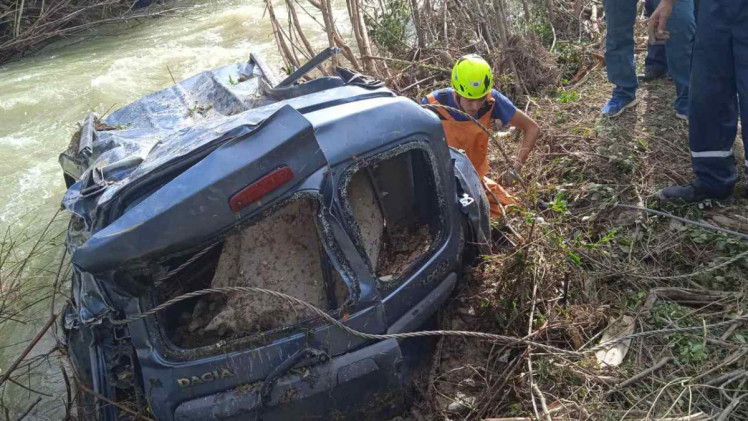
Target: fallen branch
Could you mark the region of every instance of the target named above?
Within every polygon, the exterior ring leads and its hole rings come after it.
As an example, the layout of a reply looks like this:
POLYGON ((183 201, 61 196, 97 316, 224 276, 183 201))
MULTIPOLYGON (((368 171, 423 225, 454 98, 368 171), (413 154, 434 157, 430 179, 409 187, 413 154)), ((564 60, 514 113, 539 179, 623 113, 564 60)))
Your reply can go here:
POLYGON ((735 398, 733 398, 729 405, 725 408, 716 420, 717 421, 726 421, 731 414, 741 402, 742 398, 746 395, 742 395, 735 398))
POLYGON ((36 401, 30 405, 26 411, 20 415, 17 421, 22 421, 33 409, 42 399, 41 397, 38 397, 36 401))
POLYGON ((5 382, 10 376, 18 366, 26 357, 30 352, 37 344, 41 339, 50 327, 54 325, 54 323, 58 316, 54 314, 48 321, 43 328, 39 331, 37 335, 31 342, 9 367, 5 373, 0 378, 0 385, 4 384, 5 382))
POLYGON ((544 396, 542 392, 537 385, 538 384, 533 384, 533 389, 540 401, 542 410, 543 410, 544 417, 546 421, 552 421, 552 420, 546 401, 544 396))
POLYGON ((402 64, 411 65, 428 69, 443 72, 451 75, 451 69, 446 68, 417 62, 398 59, 387 57, 375 56, 362 56, 362 58, 368 58, 376 60, 393 62, 402 64))
POLYGON ((673 360, 673 357, 665 357, 653 366, 635 375, 619 384, 617 387, 607 392, 606 395, 609 395, 619 391, 624 388, 636 383, 645 377, 659 370, 667 364, 673 360))
POLYGON ((78 385, 81 390, 92 395, 96 399, 101 400, 109 404, 113 405, 124 412, 134 416, 136 420, 141 419, 148 421, 157 421, 149 417, 133 410, 119 403, 109 399, 102 395, 90 389, 82 383, 78 382, 78 385))

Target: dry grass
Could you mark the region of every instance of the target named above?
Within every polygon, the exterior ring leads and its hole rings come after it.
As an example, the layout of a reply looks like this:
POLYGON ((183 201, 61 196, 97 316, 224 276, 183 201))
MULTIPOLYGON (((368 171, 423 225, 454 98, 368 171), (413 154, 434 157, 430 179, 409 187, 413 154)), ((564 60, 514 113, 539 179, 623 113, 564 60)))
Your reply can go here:
MULTIPOLYGON (((747 259, 710 272, 703 271, 748 250, 748 245, 739 238, 618 206, 622 203, 649 207, 691 219, 724 224, 717 214, 738 223, 748 216, 745 199, 740 193, 731 203, 694 206, 660 206, 655 198, 658 190, 670 184, 687 182, 691 177, 686 123, 676 119, 671 103, 675 93, 671 82, 662 80, 640 87, 641 104, 612 121, 598 115, 611 90, 603 70, 594 70, 582 84, 527 101, 527 110, 542 126, 544 136, 524 172, 529 188, 520 193, 524 204, 504 222, 519 233, 518 248, 482 257, 444 314, 447 327, 527 336, 562 348, 585 350, 597 344, 605 327, 623 315, 635 317, 635 332, 677 327, 702 326, 724 321, 744 313, 747 259), (659 297, 651 292, 664 286, 695 290, 699 300, 679 296, 659 297), (657 278, 695 272, 702 273, 680 279, 657 278), (703 291, 725 291, 733 294, 707 294, 703 291)), ((748 329, 739 324, 635 338, 621 366, 603 368, 593 356, 574 360, 529 349, 505 350, 493 344, 472 342, 458 338, 443 338, 437 346, 429 378, 422 381, 418 392, 422 400, 415 412, 446 419, 483 419, 487 417, 528 417, 532 419, 665 419, 705 413, 717 419, 747 419, 748 409, 741 400, 748 391, 746 374, 748 329), (661 368, 617 389, 619 384, 668 358, 661 368)), ((503 166, 497 153, 491 166, 497 174, 503 166)), ((505 147, 510 150, 517 148, 509 136, 505 147)))

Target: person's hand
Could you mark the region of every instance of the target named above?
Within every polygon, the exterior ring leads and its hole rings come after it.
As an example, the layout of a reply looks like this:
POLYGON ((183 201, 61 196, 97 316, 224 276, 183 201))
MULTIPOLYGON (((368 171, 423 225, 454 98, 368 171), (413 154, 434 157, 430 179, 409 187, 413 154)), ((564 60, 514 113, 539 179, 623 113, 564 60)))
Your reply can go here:
POLYGON ((501 185, 506 187, 507 186, 513 186, 519 184, 521 181, 518 170, 513 168, 502 173, 500 177, 501 185))
POLYGON ((673 4, 673 0, 662 0, 657 8, 651 16, 648 22, 648 33, 650 42, 654 44, 658 41, 666 41, 670 36, 667 30, 667 22, 672 12, 673 4))

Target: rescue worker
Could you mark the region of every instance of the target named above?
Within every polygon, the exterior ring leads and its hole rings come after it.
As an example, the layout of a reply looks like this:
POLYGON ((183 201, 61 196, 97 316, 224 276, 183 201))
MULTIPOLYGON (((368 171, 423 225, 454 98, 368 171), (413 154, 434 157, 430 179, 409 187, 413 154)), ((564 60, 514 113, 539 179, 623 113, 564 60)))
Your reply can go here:
MULTIPOLYGON (((694 177, 689 185, 667 187, 658 194, 664 201, 697 202, 708 199, 724 199, 730 196, 738 179, 738 172, 733 153, 733 146, 737 133, 739 113, 743 124, 742 136, 744 147, 748 149, 748 50, 748 0, 700 0, 697 35, 693 53, 689 124, 689 139, 694 177)), ((677 4, 672 0, 662 0, 649 22, 650 37, 667 38, 668 19, 677 4)))
MULTIPOLYGON (((628 108, 635 106, 638 102, 636 95, 638 84, 634 52, 634 25, 636 20, 638 0, 603 0, 606 18, 606 50, 605 54, 606 68, 609 81, 615 85, 611 98, 602 108, 602 115, 615 118, 628 108)), ((680 0, 673 12, 670 21, 670 37, 666 42, 667 67, 676 87, 676 98, 674 102, 676 117, 684 120, 688 118, 689 85, 691 58, 695 28, 693 0, 680 0)))
MULTIPOLYGON (((425 104, 440 104, 464 111, 490 129, 491 120, 498 120, 504 125, 514 126, 522 132, 523 137, 512 168, 501 174, 501 183, 507 186, 516 184, 519 180, 519 174, 530 153, 534 149, 539 132, 538 124, 493 87, 493 75, 490 65, 478 55, 466 55, 457 60, 452 70, 451 79, 452 87, 434 91, 421 101, 425 104)), ((444 109, 436 109, 441 120, 448 145, 464 151, 483 180, 489 201, 492 219, 501 216, 500 206, 517 203, 496 181, 487 177, 490 168, 488 158, 489 136, 478 126, 466 117, 444 109), (502 203, 496 203, 494 196, 502 203)))

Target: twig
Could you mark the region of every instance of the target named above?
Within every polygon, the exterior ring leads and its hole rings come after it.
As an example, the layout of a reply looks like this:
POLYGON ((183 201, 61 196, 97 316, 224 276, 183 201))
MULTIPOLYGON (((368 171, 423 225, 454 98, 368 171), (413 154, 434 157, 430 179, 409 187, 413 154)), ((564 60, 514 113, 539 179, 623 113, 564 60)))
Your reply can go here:
POLYGON ((36 401, 30 405, 26 411, 20 415, 20 417, 16 420, 19 421, 20 421, 24 419, 42 399, 41 397, 38 397, 36 401))
POLYGON ((673 360, 673 357, 665 357, 653 366, 641 372, 622 382, 615 388, 607 392, 606 395, 609 395, 618 391, 637 382, 643 378, 656 371, 660 369, 673 360))
POLYGON ((12 378, 8 378, 8 381, 30 392, 32 392, 46 397, 50 397, 50 398, 54 397, 53 395, 38 391, 26 386, 12 378))
POLYGON ((422 63, 413 61, 410 61, 386 57, 370 55, 371 56, 362 56, 362 58, 374 59, 375 60, 386 61, 403 64, 416 66, 431 70, 438 71, 451 74, 451 70, 446 68, 422 63))
POLYGON ((26 348, 16 359, 5 372, 0 379, 0 386, 4 383, 18 366, 25 358, 41 339, 46 332, 54 323, 58 316, 56 315, 52 315, 46 324, 37 335, 26 348))
POLYGON ((167 63, 166 68, 167 66, 167 70, 174 85, 178 84, 177 83, 167 63))
POLYGON ((733 398, 729 405, 725 408, 716 420, 717 421, 726 421, 734 410, 738 406, 745 395, 743 395, 733 398))
POLYGON ((110 404, 127 413, 136 417, 135 419, 143 419, 147 421, 157 421, 149 417, 140 413, 134 411, 119 403, 109 399, 106 397, 90 389, 82 383, 78 382, 78 385, 81 390, 92 395, 96 399, 98 399, 110 404))
MULTIPOLYGON (((738 321, 730 326, 720 338, 723 341, 727 341, 727 340, 737 328, 739 325, 738 321)), ((742 313, 742 310, 738 315, 739 317, 742 313)))
POLYGON ((537 385, 533 383, 532 387, 533 387, 534 392, 538 395, 544 415, 546 421, 552 421, 552 419, 549 411, 547 405, 545 398, 542 392, 537 385))
POLYGON ((64 421, 70 420, 70 414, 72 406, 72 396, 71 387, 68 375, 61 360, 60 360, 60 367, 66 389, 66 393, 65 414, 64 421))
POLYGON ((737 370, 731 371, 713 379, 705 383, 706 385, 711 386, 716 386, 721 385, 728 381, 730 381, 736 378, 742 377, 748 374, 748 371, 744 369, 739 369, 737 370))

